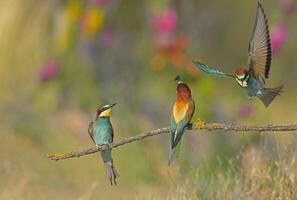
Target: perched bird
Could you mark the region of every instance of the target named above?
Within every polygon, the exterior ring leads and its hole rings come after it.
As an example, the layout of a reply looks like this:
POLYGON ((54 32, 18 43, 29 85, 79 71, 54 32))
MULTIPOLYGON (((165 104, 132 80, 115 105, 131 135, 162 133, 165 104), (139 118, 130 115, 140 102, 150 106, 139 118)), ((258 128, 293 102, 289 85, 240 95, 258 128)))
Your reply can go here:
POLYGON ((174 80, 176 81, 177 85, 177 96, 175 101, 173 107, 171 118, 171 126, 170 124, 171 129, 170 144, 171 144, 170 148, 170 152, 168 164, 169 166, 170 164, 175 151, 176 147, 181 139, 194 113, 195 108, 195 104, 191 96, 191 91, 188 85, 181 81, 179 76, 177 76, 174 80))
MULTIPOLYGON (((112 107, 116 105, 116 103, 111 104, 105 105, 97 109, 97 112, 95 121, 90 123, 89 126, 88 132, 91 138, 96 145, 96 146, 105 145, 111 144, 113 142, 114 134, 111 122, 110 121, 110 115, 112 108, 112 107)), ((116 179, 119 175, 117 171, 114 166, 113 161, 111 154, 111 150, 103 150, 105 151, 101 151, 101 156, 103 160, 105 168, 106 173, 106 177, 110 180, 111 185, 116 183, 116 179)))
POLYGON ((236 69, 235 74, 228 74, 214 68, 206 66, 198 61, 193 61, 198 68, 202 71, 219 77, 230 77, 236 80, 241 87, 246 89, 248 94, 249 99, 255 96, 259 97, 267 108, 274 98, 282 92, 283 85, 273 88, 265 88, 265 79, 268 79, 270 69, 272 53, 271 49, 271 45, 269 32, 266 15, 265 14, 262 5, 258 2, 256 17, 252 34, 249 44, 249 51, 247 67, 241 67, 236 69))

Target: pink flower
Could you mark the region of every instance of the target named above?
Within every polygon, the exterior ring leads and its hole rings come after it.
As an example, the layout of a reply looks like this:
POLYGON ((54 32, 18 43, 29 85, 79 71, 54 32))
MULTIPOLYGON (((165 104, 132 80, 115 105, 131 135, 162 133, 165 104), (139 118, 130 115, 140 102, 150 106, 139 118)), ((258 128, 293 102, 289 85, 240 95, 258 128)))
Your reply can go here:
POLYGON ((51 79, 55 77, 58 73, 59 69, 59 65, 58 60, 57 60, 53 58, 52 58, 48 60, 42 67, 39 72, 39 79, 42 81, 46 81, 51 79))
POLYGON ((288 26, 285 22, 279 24, 275 27, 274 28, 271 33, 271 40, 272 50, 273 54, 275 54, 279 53, 288 37, 288 26))
POLYGON ((297 10, 297 4, 295 3, 293 3, 288 0, 281 0, 280 4, 281 8, 284 13, 284 14, 289 15, 294 14, 297 10))
POLYGON ((91 3, 95 5, 101 6, 105 6, 109 4, 110 2, 110 0, 90 0, 91 3))
POLYGON ((112 47, 116 39, 117 34, 116 34, 115 30, 107 30, 103 32, 102 35, 102 40, 103 44, 107 47, 112 47))
POLYGON ((165 35, 169 35, 175 32, 176 31, 177 23, 177 17, 176 13, 174 9, 167 9, 154 16, 153 21, 153 27, 157 34, 165 35))

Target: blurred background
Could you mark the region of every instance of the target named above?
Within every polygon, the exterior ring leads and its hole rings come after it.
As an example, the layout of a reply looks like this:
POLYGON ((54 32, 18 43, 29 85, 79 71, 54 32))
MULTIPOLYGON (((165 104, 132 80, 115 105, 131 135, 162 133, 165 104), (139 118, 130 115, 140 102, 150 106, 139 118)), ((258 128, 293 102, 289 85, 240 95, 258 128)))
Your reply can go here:
POLYGON ((175 98, 176 86, 172 80, 178 73, 190 86, 197 105, 193 121, 201 119, 211 122, 243 124, 297 124, 296 104, 297 46, 297 2, 293 0, 261 0, 269 22, 273 50, 273 61, 267 86, 285 85, 284 94, 276 98, 269 108, 265 108, 259 99, 248 100, 245 92, 233 81, 211 77, 198 71, 192 64, 193 58, 232 73, 236 67, 245 65, 247 61, 247 49, 255 17, 257 1, 211 0, 207 1, 197 0, 149 0, 145 1, 133 0, 46 0, 42 1, 26 0, 0 0, 0 117, 1 121, 0 160, 0 199, 222 199, 239 199, 296 198, 297 188, 296 137, 294 133, 232 133, 224 132, 188 131, 183 138, 179 156, 171 167, 167 167, 168 145, 168 135, 160 135, 114 149, 113 158, 120 175, 117 187, 111 187, 106 179, 102 162, 98 154, 56 162, 49 160, 45 154, 85 149, 94 146, 87 132, 89 122, 94 119, 96 108, 106 103, 119 102, 112 114, 116 141, 146 131, 169 125, 171 108, 175 98))

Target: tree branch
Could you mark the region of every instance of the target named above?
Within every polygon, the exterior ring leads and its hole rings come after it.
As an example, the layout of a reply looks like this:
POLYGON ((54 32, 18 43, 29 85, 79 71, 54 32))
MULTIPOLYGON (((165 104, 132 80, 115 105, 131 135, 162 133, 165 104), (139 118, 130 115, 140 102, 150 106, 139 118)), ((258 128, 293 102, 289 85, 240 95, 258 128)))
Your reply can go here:
MULTIPOLYGON (((262 132, 266 132, 287 131, 297 131, 297 124, 289 125, 274 125, 252 126, 239 125, 229 124, 206 123, 204 121, 199 121, 188 126, 188 130, 206 130, 211 131, 215 130, 232 131, 241 131, 262 132)), ((156 135, 168 133, 170 132, 170 126, 162 128, 147 132, 134 136, 132 136, 109 145, 105 145, 91 148, 81 151, 72 151, 67 153, 57 154, 49 154, 46 156, 52 160, 58 161, 70 158, 79 157, 95 153, 103 150, 115 148, 123 145, 150 137, 156 135)))

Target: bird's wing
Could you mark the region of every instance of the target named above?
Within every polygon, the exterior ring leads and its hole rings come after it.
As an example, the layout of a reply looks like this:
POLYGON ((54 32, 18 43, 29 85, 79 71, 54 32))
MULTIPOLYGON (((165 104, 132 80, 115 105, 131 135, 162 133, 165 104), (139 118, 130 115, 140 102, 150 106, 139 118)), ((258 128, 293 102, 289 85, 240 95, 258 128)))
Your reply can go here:
POLYGON ((175 132, 174 132, 172 137, 170 138, 172 139, 171 143, 171 147, 172 149, 175 148, 181 139, 186 127, 188 123, 188 120, 186 119, 181 120, 178 124, 177 124, 175 132))
POLYGON ((173 148, 177 147, 176 146, 179 142, 180 141, 185 130, 193 115, 195 108, 195 106, 194 101, 190 101, 192 102, 189 102, 186 112, 184 113, 184 117, 180 121, 176 123, 173 117, 172 117, 173 122, 172 123, 174 122, 175 126, 174 132, 172 132, 171 137, 171 147, 173 148))
POLYGON ((198 61, 193 61, 193 62, 197 68, 206 73, 211 74, 218 77, 228 77, 235 78, 234 75, 228 74, 221 71, 212 67, 210 67, 198 61))
POLYGON ((111 137, 109 141, 109 143, 112 143, 114 139, 114 132, 112 126, 109 126, 109 128, 108 132, 110 133, 111 137))
POLYGON ((264 78, 268 78, 271 62, 271 58, 272 56, 270 39, 269 30, 266 16, 263 9, 262 5, 258 2, 257 12, 252 35, 249 44, 249 53, 248 62, 249 70, 264 83, 264 78))
POLYGON ((95 144, 93 129, 93 123, 92 121, 89 125, 88 130, 89 135, 95 144))
POLYGON ((194 100, 191 100, 190 105, 189 103, 189 107, 187 111, 188 122, 190 122, 195 111, 195 104, 194 100))
POLYGON ((171 133, 170 131, 171 135, 170 141, 171 143, 171 147, 173 143, 176 136, 175 135, 177 127, 177 125, 175 121, 173 114, 171 117, 171 119, 170 123, 171 121, 170 125, 171 133))

